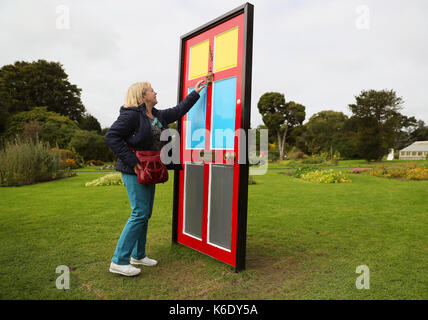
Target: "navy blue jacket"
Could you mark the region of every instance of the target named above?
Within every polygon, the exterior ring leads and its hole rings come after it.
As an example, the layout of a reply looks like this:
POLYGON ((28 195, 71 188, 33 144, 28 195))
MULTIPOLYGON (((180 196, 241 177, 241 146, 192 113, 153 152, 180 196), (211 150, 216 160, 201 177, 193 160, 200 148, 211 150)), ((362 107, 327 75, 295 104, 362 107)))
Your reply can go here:
MULTIPOLYGON (((145 112, 145 103, 137 107, 121 107, 119 116, 106 133, 105 138, 107 144, 118 157, 115 170, 130 174, 135 174, 133 167, 137 164, 138 160, 134 152, 131 152, 127 146, 128 145, 136 150, 150 150, 152 143, 151 123, 145 112)), ((200 96, 197 92, 193 91, 175 107, 163 110, 159 110, 155 108, 152 109, 152 113, 161 123, 164 129, 168 124, 176 121, 186 114, 197 101, 200 96)))

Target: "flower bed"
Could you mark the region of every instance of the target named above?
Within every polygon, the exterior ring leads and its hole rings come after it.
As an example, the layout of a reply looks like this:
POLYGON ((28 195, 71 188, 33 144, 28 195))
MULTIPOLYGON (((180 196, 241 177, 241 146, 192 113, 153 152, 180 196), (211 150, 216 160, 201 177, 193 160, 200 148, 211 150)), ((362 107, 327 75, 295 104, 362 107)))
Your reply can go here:
POLYGON ((113 174, 108 174, 92 181, 86 183, 85 186, 106 186, 119 185, 123 185, 123 182, 120 173, 111 173, 113 174))
POLYGON ((367 171, 371 169, 369 168, 364 168, 358 167, 353 169, 349 172, 356 174, 367 172, 367 171))
POLYGON ((328 170, 320 170, 309 172, 302 174, 300 178, 305 181, 311 182, 322 183, 339 183, 352 182, 352 180, 345 174, 341 171, 337 171, 330 169, 328 170))
POLYGON ((392 178, 408 180, 428 180, 428 168, 422 167, 416 167, 408 165, 404 165, 399 167, 378 167, 374 168, 367 173, 370 175, 379 177, 392 178))

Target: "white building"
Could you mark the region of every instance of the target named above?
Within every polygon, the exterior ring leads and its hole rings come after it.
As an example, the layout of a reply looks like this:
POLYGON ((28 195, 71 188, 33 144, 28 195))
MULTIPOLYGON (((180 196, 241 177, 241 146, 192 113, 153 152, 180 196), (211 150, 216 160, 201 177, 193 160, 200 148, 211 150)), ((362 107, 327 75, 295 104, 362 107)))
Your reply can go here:
POLYGON ((428 155, 428 141, 417 141, 405 148, 400 151, 399 155, 399 159, 402 160, 426 160, 428 155))

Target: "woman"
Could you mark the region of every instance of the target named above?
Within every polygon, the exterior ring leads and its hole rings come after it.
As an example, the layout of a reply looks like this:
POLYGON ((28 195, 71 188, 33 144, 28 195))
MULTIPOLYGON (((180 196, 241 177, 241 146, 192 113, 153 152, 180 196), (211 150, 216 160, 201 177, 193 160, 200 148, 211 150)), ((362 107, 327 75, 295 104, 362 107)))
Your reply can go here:
POLYGON ((142 271, 132 265, 155 266, 157 261, 146 256, 145 247, 148 221, 152 213, 155 189, 155 185, 143 185, 138 182, 137 171, 140 167, 136 155, 128 147, 132 147, 134 151, 145 150, 160 150, 164 144, 160 140, 161 131, 167 128, 168 124, 176 121, 188 112, 199 98, 199 93, 205 85, 202 80, 197 83, 194 90, 180 103, 175 107, 164 110, 159 110, 153 107, 157 104, 157 94, 148 82, 135 83, 128 90, 124 106, 120 108, 120 114, 118 118, 112 125, 105 135, 106 143, 118 157, 116 166, 116 170, 121 172, 123 181, 127 191, 131 207, 131 215, 126 224, 118 241, 110 267, 109 271, 127 276, 136 276, 142 271))

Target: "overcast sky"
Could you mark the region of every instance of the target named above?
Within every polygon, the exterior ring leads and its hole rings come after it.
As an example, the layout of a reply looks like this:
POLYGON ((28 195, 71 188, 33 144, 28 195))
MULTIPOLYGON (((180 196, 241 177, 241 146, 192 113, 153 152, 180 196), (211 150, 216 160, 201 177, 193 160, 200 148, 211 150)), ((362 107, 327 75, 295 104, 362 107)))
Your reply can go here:
MULTIPOLYGON (((262 93, 273 91, 284 93, 287 101, 293 100, 306 106, 307 120, 312 115, 323 110, 341 111, 350 116, 347 105, 355 101, 354 96, 366 89, 394 89, 405 101, 402 113, 428 122, 428 0, 395 1, 387 0, 252 0, 255 7, 251 123, 253 128, 263 123, 256 107, 262 93)), ((103 127, 110 126, 117 117, 128 87, 136 81, 149 81, 158 94, 158 109, 176 106, 180 36, 241 5, 244 1, 226 0, 214 1, 198 0, 119 1, 47 0, 0 0, 0 66, 13 63, 18 60, 32 61, 40 59, 61 62, 71 82, 82 89, 82 100, 88 112, 95 116, 103 127), (69 12, 68 26, 65 14, 69 12)))

